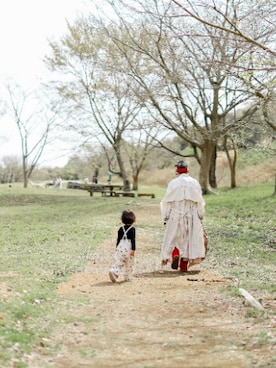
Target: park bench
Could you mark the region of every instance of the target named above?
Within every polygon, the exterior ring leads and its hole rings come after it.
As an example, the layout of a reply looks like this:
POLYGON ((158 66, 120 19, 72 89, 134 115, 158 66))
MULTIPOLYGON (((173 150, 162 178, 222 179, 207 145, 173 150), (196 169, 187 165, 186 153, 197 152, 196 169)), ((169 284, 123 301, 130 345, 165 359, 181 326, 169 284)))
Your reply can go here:
MULTIPOLYGON (((135 193, 125 190, 125 189, 124 185, 112 184, 105 185, 103 184, 84 184, 77 182, 69 182, 67 186, 67 188, 86 190, 90 193, 90 196, 93 196, 94 193, 101 193, 102 196, 119 197, 121 196, 126 197, 135 197, 135 193)), ((155 198, 155 194, 153 193, 138 193, 138 197, 144 197, 142 196, 148 197, 155 198)))
POLYGON ((117 197, 123 196, 124 197, 135 197, 135 193, 131 192, 114 192, 114 196, 117 197))
POLYGON ((113 196, 114 194, 114 193, 113 189, 109 186, 94 184, 87 184, 75 183, 70 182, 70 186, 66 186, 72 189, 76 189, 85 190, 89 192, 92 197, 94 192, 98 192, 102 194, 102 196, 113 196))
POLYGON ((102 194, 102 196, 116 196, 116 192, 115 191, 116 189, 121 190, 123 189, 123 185, 119 185, 115 184, 116 185, 111 184, 107 185, 95 184, 87 184, 81 186, 80 189, 84 189, 88 191, 90 194, 92 197, 95 192, 98 192, 102 194))
POLYGON ((115 192, 114 191, 109 189, 108 187, 108 189, 103 186, 96 186, 92 188, 93 187, 91 187, 86 190, 90 193, 90 196, 93 196, 94 192, 98 192, 102 194, 102 196, 113 196, 115 192))
POLYGON ((151 193, 138 193, 138 197, 146 196, 147 197, 155 198, 155 194, 151 193))

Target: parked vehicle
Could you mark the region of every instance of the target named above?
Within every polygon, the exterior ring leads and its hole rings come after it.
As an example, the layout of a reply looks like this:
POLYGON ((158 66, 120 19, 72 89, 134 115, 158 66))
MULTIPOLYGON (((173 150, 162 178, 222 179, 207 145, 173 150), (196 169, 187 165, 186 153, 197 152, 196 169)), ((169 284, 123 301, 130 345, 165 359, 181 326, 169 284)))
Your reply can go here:
POLYGON ((67 189, 79 189, 81 185, 81 182, 79 181, 68 181, 67 185, 67 189))

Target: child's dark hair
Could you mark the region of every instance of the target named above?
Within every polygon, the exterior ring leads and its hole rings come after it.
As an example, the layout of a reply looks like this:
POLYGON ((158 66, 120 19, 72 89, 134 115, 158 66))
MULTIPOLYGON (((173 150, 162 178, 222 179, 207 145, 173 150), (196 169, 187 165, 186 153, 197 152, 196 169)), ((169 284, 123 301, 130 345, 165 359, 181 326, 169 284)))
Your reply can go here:
POLYGON ((136 221, 136 217, 133 211, 129 210, 124 210, 121 217, 122 222, 126 225, 130 225, 134 223, 136 221))

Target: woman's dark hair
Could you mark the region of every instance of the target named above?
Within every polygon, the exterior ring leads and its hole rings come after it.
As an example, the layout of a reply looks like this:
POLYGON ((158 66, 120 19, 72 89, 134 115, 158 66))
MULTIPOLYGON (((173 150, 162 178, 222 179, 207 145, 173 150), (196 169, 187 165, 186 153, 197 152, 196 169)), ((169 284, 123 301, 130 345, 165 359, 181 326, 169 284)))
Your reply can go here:
POLYGON ((134 223, 136 221, 136 217, 133 211, 129 210, 124 210, 121 217, 122 222, 126 225, 130 225, 134 223))

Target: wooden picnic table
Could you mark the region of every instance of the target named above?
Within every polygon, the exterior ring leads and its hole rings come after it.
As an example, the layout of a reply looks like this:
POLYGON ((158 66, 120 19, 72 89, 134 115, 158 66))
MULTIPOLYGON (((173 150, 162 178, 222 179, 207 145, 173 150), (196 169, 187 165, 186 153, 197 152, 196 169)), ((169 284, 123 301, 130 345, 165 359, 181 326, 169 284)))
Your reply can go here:
MULTIPOLYGON (((124 185, 122 184, 98 184, 94 183, 82 184, 78 182, 77 183, 71 182, 69 182, 70 186, 66 186, 72 189, 76 189, 87 190, 90 194, 92 197, 94 192, 99 192, 104 196, 121 197, 119 196, 128 197, 135 197, 135 193, 129 190, 126 190, 124 185)), ((138 197, 146 196, 147 197, 155 198, 155 194, 151 193, 137 193, 138 197)))
POLYGON ((90 196, 93 196, 93 193, 95 192, 99 192, 103 195, 101 196, 115 196, 116 194, 116 190, 122 190, 124 189, 124 185, 112 184, 105 185, 103 184, 83 184, 85 185, 81 185, 80 188, 81 189, 87 190, 90 194, 90 196))

